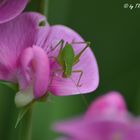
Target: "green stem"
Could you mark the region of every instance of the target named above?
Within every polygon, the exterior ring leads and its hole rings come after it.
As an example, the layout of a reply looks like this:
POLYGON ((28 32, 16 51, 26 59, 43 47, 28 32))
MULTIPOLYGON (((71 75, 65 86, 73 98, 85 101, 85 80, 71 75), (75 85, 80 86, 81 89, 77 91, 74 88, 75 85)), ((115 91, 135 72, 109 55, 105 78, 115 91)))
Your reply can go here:
POLYGON ((48 9, 49 5, 48 7, 49 3, 49 0, 40 0, 39 12, 45 15, 46 16, 48 16, 48 9))
POLYGON ((31 135, 32 137, 31 133, 32 135, 32 108, 30 108, 25 115, 21 121, 20 127, 20 131, 19 140, 31 140, 31 135))

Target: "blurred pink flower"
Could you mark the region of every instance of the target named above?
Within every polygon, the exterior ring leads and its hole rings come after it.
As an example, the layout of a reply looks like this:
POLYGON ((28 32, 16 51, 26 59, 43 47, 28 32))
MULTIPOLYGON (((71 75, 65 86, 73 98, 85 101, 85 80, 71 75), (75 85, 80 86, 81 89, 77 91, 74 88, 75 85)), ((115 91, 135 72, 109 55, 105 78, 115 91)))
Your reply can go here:
MULTIPOLYGON (((95 57, 90 48, 87 48, 83 54, 80 58, 80 61, 72 68, 74 69, 83 70, 83 75, 81 79, 82 87, 77 87, 75 83, 78 79, 80 75, 72 74, 72 75, 71 78, 63 78, 62 76, 62 72, 56 73, 53 77, 52 74, 60 67, 54 60, 50 59, 57 56, 60 47, 54 51, 52 51, 51 47, 54 47, 56 42, 58 42, 63 39, 65 43, 67 42, 71 43, 74 40, 78 42, 84 41, 76 32, 69 28, 61 25, 49 26, 44 16, 37 13, 24 13, 12 20, 3 24, 0 24, 0 80, 9 81, 14 83, 18 83, 20 91, 16 95, 15 100, 17 104, 27 105, 26 104, 35 98, 37 99, 43 96, 49 91, 53 94, 58 96, 63 95, 69 95, 76 94, 85 93, 93 91, 97 88, 99 81, 98 69, 95 57), (45 23, 45 25, 40 25, 45 23)), ((72 46, 74 47, 76 55, 85 45, 81 44, 77 44, 72 46)))
POLYGON ((0 23, 3 23, 8 21, 14 18, 22 12, 27 4, 29 0, 0 0, 0 23))
POLYGON ((82 116, 78 118, 64 122, 56 123, 54 127, 55 130, 69 136, 70 137, 64 137, 57 140, 132 140, 132 139, 136 140, 140 140, 140 132, 139 134, 140 128, 140 120, 129 115, 126 108, 125 103, 122 97, 119 93, 115 92, 111 92, 107 94, 97 98, 90 106, 86 113, 82 116))

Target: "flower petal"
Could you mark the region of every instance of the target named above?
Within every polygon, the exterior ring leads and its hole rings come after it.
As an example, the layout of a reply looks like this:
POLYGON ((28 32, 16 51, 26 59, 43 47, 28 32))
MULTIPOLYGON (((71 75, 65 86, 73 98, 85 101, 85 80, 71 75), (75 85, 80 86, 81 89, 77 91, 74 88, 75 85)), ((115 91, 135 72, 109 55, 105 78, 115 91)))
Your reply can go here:
POLYGON ((17 16, 23 11, 29 0, 1 0, 0 3, 0 23, 3 23, 8 21, 16 17, 17 16))
POLYGON ((21 107, 23 107, 27 105, 33 101, 34 100, 33 89, 34 88, 30 87, 25 90, 22 90, 16 93, 15 98, 15 102, 16 106, 20 108, 21 107))
POLYGON ((43 31, 43 29, 45 33, 48 34, 49 24, 48 26, 47 22, 45 27, 40 27, 39 24, 42 21, 46 20, 45 17, 39 14, 30 12, 28 13, 24 13, 19 16, 13 20, 9 22, 2 24, 0 24, 0 80, 4 80, 8 81, 17 82, 17 77, 18 73, 19 73, 17 68, 19 67, 19 58, 23 50, 28 47, 35 45, 33 44, 40 45, 40 40, 44 41, 41 35, 39 39, 40 32, 41 34, 43 31))
MULTIPOLYGON (((93 91, 97 88, 99 81, 98 67, 97 64, 95 57, 90 48, 87 48, 83 54, 81 55, 80 60, 74 67, 73 65, 73 71, 79 70, 83 72, 83 76, 81 77, 80 84, 82 84, 82 86, 81 87, 77 86, 78 81, 79 79, 80 73, 72 73, 72 76, 69 78, 63 78, 62 76, 62 72, 57 72, 58 69, 61 69, 61 67, 57 64, 52 61, 51 66, 51 72, 56 74, 52 74, 52 82, 50 86, 50 91, 55 95, 60 95, 58 96, 65 95, 70 95, 74 94, 87 93, 93 91)), ((51 51, 51 46, 54 47, 59 41, 63 39, 66 42, 64 43, 68 42, 70 43, 73 41, 78 42, 82 42, 84 41, 76 32, 69 28, 61 25, 57 25, 51 27, 49 36, 48 37, 46 45, 44 49, 48 52, 48 54, 50 57, 50 59, 53 59, 53 57, 57 57, 60 47, 59 47, 53 51, 51 51)), ((76 55, 77 54, 85 47, 85 44, 73 44, 73 47, 76 55)))
POLYGON ((26 82, 28 84, 24 84, 26 83, 21 80, 23 80, 23 77, 20 78, 22 79, 19 79, 20 86, 23 90, 27 88, 28 86, 33 85, 33 90, 35 98, 38 98, 42 96, 46 93, 48 87, 49 81, 50 71, 50 67, 48 57, 46 53, 45 53, 43 49, 37 46, 33 46, 31 49, 31 47, 24 50, 23 54, 22 52, 21 60, 22 76, 23 74, 26 78, 26 82))
POLYGON ((127 114, 128 116, 127 112, 126 105, 124 100, 120 93, 119 93, 115 91, 111 91, 104 95, 100 97, 99 97, 94 101, 93 102, 88 109, 85 115, 85 119, 91 119, 89 120, 95 119, 93 120, 97 119, 101 119, 99 118, 106 119, 123 119, 124 121, 127 120, 127 114))
POLYGON ((80 139, 69 138, 63 137, 61 137, 54 140, 78 140, 80 139))
POLYGON ((58 132, 64 133, 64 134, 74 138, 76 138, 80 140, 94 140, 92 139, 99 140, 111 140, 116 138, 124 139, 125 135, 127 131, 128 126, 129 126, 128 124, 124 122, 108 120, 96 121, 92 120, 88 121, 84 121, 84 120, 79 118, 79 119, 80 120, 76 119, 70 121, 59 123, 55 125, 55 130, 58 132))
POLYGON ((111 92, 96 99, 90 106, 85 114, 81 117, 74 119, 58 123, 55 124, 54 129, 55 130, 59 132, 61 132, 68 135, 68 136, 76 138, 80 140, 93 140, 93 139, 97 140, 101 140, 124 139, 126 136, 128 130, 129 124, 129 120, 130 118, 128 116, 125 103, 123 97, 118 92, 112 91, 111 92))
POLYGON ((129 128, 128 129, 127 136, 126 134, 126 139, 124 140, 132 140, 132 139, 136 140, 140 140, 140 118, 135 119, 136 118, 132 118, 135 120, 132 121, 129 128))

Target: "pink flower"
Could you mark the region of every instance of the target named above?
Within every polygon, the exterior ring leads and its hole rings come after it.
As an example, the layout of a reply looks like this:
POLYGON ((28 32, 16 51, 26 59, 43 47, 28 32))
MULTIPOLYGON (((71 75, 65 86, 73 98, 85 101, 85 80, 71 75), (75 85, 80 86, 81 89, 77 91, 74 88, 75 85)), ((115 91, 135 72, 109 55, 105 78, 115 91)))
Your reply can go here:
POLYGON ((84 115, 78 118, 69 121, 57 123, 54 128, 56 131, 61 132, 69 136, 68 138, 66 137, 58 139, 61 140, 130 140, 134 139, 135 140, 139 140, 140 138, 140 132, 139 134, 140 128, 140 120, 136 118, 132 117, 131 118, 129 114, 127 111, 124 101, 122 97, 119 93, 115 92, 111 92, 107 94, 96 99, 91 105, 87 111, 84 115))
POLYGON ((8 21, 14 18, 22 12, 27 4, 29 0, 0 0, 0 23, 3 23, 8 21))
MULTIPOLYGON (((98 69, 95 57, 90 48, 87 48, 80 58, 80 60, 73 68, 73 70, 83 70, 83 75, 80 81, 82 85, 81 87, 77 87, 75 83, 78 81, 79 75, 73 73, 70 78, 62 78, 62 71, 56 72, 61 67, 57 63, 53 58, 59 53, 60 46, 54 51, 50 48, 55 47, 56 43, 63 39, 65 44, 67 42, 71 43, 74 39, 77 43, 78 42, 84 41, 76 32, 69 28, 61 25, 50 26, 47 22, 44 16, 37 13, 24 13, 9 22, 0 25, 0 80, 8 81, 19 84, 19 91, 16 95, 15 99, 17 106, 23 106, 35 99, 37 99, 45 95, 49 90, 53 94, 58 96, 63 95, 69 95, 76 94, 85 93, 93 91, 97 88, 99 82, 98 69), (45 23, 45 25, 41 26, 42 23, 45 23)), ((84 44, 75 44, 77 45, 72 45, 74 49, 76 54, 86 45, 84 44)))

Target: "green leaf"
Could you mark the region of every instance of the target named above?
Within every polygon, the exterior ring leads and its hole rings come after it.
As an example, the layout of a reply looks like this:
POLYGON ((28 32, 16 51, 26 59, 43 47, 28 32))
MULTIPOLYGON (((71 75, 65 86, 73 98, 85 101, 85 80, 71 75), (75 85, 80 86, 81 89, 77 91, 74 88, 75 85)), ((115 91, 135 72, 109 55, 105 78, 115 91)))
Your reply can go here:
POLYGON ((15 126, 16 129, 18 125, 28 111, 31 107, 31 105, 29 105, 25 107, 21 109, 20 109, 17 120, 15 126))
POLYGON ((19 85, 15 84, 5 81, 0 81, 0 84, 4 85, 10 88, 15 91, 18 91, 18 86, 19 85))

